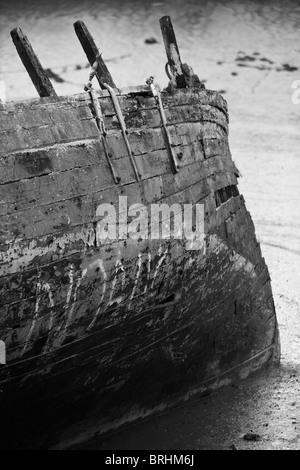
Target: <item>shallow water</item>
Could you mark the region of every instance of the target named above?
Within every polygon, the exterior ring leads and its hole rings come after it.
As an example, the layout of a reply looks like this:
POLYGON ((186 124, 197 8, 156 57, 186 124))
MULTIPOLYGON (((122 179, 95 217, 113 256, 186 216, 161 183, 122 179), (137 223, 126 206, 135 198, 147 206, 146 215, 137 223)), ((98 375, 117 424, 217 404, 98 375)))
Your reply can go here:
POLYGON ((171 15, 183 62, 187 62, 205 83, 208 88, 220 90, 228 102, 230 115, 230 145, 233 157, 242 175, 239 186, 255 224, 257 235, 270 270, 282 341, 282 366, 275 372, 241 386, 241 393, 226 391, 209 403, 194 405, 131 433, 123 434, 105 444, 95 443, 90 447, 111 449, 130 448, 211 448, 238 442, 241 447, 240 433, 256 426, 267 438, 257 447, 264 448, 299 448, 300 407, 292 404, 299 397, 300 363, 300 183, 299 125, 300 105, 292 102, 293 82, 300 79, 300 6, 298 1, 208 1, 184 0, 147 1, 127 0, 77 1, 65 0, 0 1, 0 77, 6 84, 7 100, 25 99, 38 96, 11 42, 10 30, 18 25, 29 38, 44 67, 49 68, 61 78, 62 82, 52 81, 58 94, 80 93, 89 73, 85 55, 73 30, 73 23, 79 19, 84 21, 92 34, 118 87, 142 84, 152 74, 162 87, 168 83, 164 68, 166 60, 158 19, 164 15, 171 15), (146 38, 154 38, 157 42, 150 44, 144 43, 146 38))

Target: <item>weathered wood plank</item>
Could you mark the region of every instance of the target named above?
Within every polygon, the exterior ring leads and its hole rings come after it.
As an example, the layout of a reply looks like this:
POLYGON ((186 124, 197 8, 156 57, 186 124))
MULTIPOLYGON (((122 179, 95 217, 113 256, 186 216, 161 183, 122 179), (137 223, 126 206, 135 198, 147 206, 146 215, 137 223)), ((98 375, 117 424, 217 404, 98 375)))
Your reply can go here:
MULTIPOLYGON (((34 268, 33 259, 39 265, 43 265, 70 255, 75 252, 80 254, 80 250, 84 250, 85 246, 94 246, 95 241, 95 231, 93 225, 86 224, 75 228, 70 227, 67 234, 59 232, 46 235, 37 239, 23 239, 17 241, 10 246, 2 247, 1 257, 2 259, 1 268, 4 275, 11 273, 19 269, 25 270, 34 268)), ((198 189, 192 186, 183 191, 179 198, 183 203, 187 203, 191 196, 202 198, 209 192, 205 183, 198 185, 198 189)), ((175 202, 173 195, 163 201, 169 203, 175 202)), ((98 204, 95 200, 94 210, 96 210, 98 204)), ((133 195, 130 202, 135 202, 133 195)))
MULTIPOLYGON (((44 253, 46 253, 47 243, 54 254, 54 262, 43 264, 43 254, 42 250, 36 250, 36 254, 41 257, 36 264, 32 263, 29 270, 2 277, 0 281, 0 290, 3 301, 1 305, 12 304, 13 309, 16 303, 27 298, 37 298, 36 286, 40 275, 40 281, 45 283, 49 282, 52 294, 62 288, 67 289, 67 285, 70 281, 69 274, 71 265, 74 267, 73 274, 75 277, 80 275, 82 269, 89 266, 97 268, 97 260, 99 260, 99 249, 95 249, 94 240, 88 240, 88 235, 75 229, 69 231, 69 236, 65 238, 65 242, 61 238, 51 237, 45 237, 39 241, 39 248, 44 245, 44 253), (68 256, 60 259, 52 248, 61 244, 61 249, 63 249, 63 242, 70 245, 75 238, 75 234, 78 241, 82 240, 88 247, 81 246, 82 250, 74 253, 69 252, 68 256)), ((123 245, 122 260, 122 265, 127 271, 132 264, 136 264, 138 254, 143 250, 144 261, 148 261, 148 254, 147 245, 151 246, 154 249, 152 259, 156 258, 156 254, 161 244, 166 247, 171 243, 168 241, 155 240, 150 243, 145 243, 142 248, 128 239, 128 243, 114 241, 101 253, 101 259, 105 266, 106 270, 105 282, 112 282, 116 273, 116 260, 112 253, 112 249, 116 249, 120 244, 123 245)), ((100 272, 97 283, 99 288, 103 285, 104 279, 100 272)), ((64 301, 67 296, 63 296, 64 301)), ((35 251, 34 246, 31 250, 35 251)), ((93 294, 87 293, 88 296, 93 294)))
POLYGON ((102 189, 112 186, 112 179, 110 171, 106 164, 99 163, 94 165, 80 168, 76 168, 69 171, 61 172, 19 181, 15 183, 9 183, 0 186, 0 212, 5 213, 10 212, 13 206, 15 211, 25 209, 31 207, 48 204, 58 201, 62 201, 70 198, 92 193, 94 191, 102 189))
POLYGON ((57 95, 53 87, 51 82, 42 66, 31 45, 28 39, 25 35, 20 28, 16 28, 11 31, 11 36, 18 53, 40 97, 56 97, 57 95))
MULTIPOLYGON (((19 290, 18 297, 21 291, 27 290, 22 311, 30 309, 27 305, 31 305, 31 312, 37 295, 36 288, 37 282, 42 282, 47 289, 42 289, 44 301, 42 299, 40 304, 41 310, 40 316, 42 317, 49 314, 49 298, 51 298, 57 307, 63 299, 64 303, 67 297, 68 283, 70 283, 70 268, 72 265, 72 257, 68 260, 63 260, 52 266, 39 267, 39 271, 35 270, 27 273, 21 273, 10 278, 10 284, 3 279, 1 283, 4 296, 3 299, 5 303, 9 301, 8 293, 12 292, 12 300, 15 286, 20 284, 24 288, 19 290), (57 278, 58 271, 65 281, 60 282, 61 278, 57 278)), ((91 292, 87 288, 86 283, 92 274, 92 270, 88 277, 83 280, 82 285, 82 290, 78 291, 78 297, 79 302, 85 302, 87 307, 91 298, 97 307, 97 297, 99 298, 98 292, 93 292, 95 289, 101 291, 104 280, 101 272, 91 292)), ((136 244, 132 245, 133 252, 129 246, 125 244, 122 263, 126 272, 126 278, 132 270, 135 273, 136 269, 137 256, 139 252, 139 248, 136 244)), ((115 269, 115 258, 112 258, 110 252, 104 252, 102 258, 106 272, 105 282, 108 286, 114 279, 116 274, 115 269)), ((79 258, 74 260, 76 268, 72 275, 72 279, 77 279, 82 268, 79 267, 81 262, 87 266, 89 265, 97 267, 98 263, 93 263, 93 258, 87 252, 87 259, 84 263, 84 254, 79 258)), ((167 268, 172 262, 178 264, 178 256, 186 256, 183 247, 175 259, 175 251, 172 257, 166 258, 166 265, 161 267, 162 270, 167 268)), ((157 249, 155 252, 155 245, 159 246, 161 241, 153 241, 151 244, 153 271, 157 261, 157 249)), ((13 312, 19 315, 20 310, 14 301, 9 307, 9 311, 12 312, 7 318, 14 316, 13 312)), ((126 291, 130 294, 133 287, 134 275, 132 278, 128 278, 126 284, 126 291), (130 280, 131 286, 128 284, 130 280)), ((178 253, 177 243, 165 241, 165 246, 173 246, 178 253)), ((143 256, 143 262, 148 263, 149 257, 146 249, 143 256)), ((141 283, 142 289, 141 293, 145 292, 145 282, 141 283)), ((95 252, 94 259, 96 262, 99 256, 95 252)), ((110 293, 107 286, 106 294, 110 298, 110 293)), ((152 285, 152 275, 148 282, 152 285)), ((148 276, 148 268, 144 273, 148 276)), ((162 255, 165 249, 165 247, 161 251, 162 255)), ((171 248, 169 250, 171 254, 171 248)))
MULTIPOLYGON (((99 341, 99 343, 97 340, 97 344, 103 344, 103 341, 99 341)), ((84 351, 85 349, 88 353, 89 349, 88 347, 86 348, 84 348, 84 351)), ((231 310, 229 309, 225 310, 227 311, 227 313, 231 310)), ((83 347, 82 349, 81 347, 80 351, 83 351, 83 347)), ((32 369, 32 364, 31 366, 31 371, 32 369)), ((74 349, 71 350, 74 352, 74 349)), ((19 367, 16 364, 17 368, 19 367)), ((215 327, 213 324, 213 328, 215 327)), ((74 346, 73 344, 72 347, 74 346)), ((195 312, 196 314, 196 311, 195 312)), ((142 318, 141 319, 142 321, 142 318)), ((105 341, 104 342, 105 344, 105 341)))
POLYGON ((55 145, 38 149, 32 149, 29 151, 23 151, 16 153, 9 154, 0 158, 0 185, 19 181, 19 180, 37 177, 51 173, 62 172, 76 168, 84 167, 93 165, 103 161, 101 145, 98 139, 93 140, 77 141, 70 143, 55 145))
MULTIPOLYGON (((73 229, 70 227, 67 234, 63 233, 59 233, 33 239, 26 240, 20 240, 2 252, 3 262, 1 266, 4 276, 21 269, 24 273, 27 270, 31 270, 38 266, 43 267, 60 259, 69 258, 75 255, 80 257, 85 256, 87 246, 94 248, 96 237, 95 226, 86 224, 73 229)), ((172 204, 178 202, 187 203, 192 199, 198 203, 209 194, 209 189, 205 180, 201 184, 193 185, 187 188, 176 196, 172 195, 161 201, 168 204, 172 204)), ((108 244, 106 246, 109 252, 114 248, 108 244)), ((132 194, 132 199, 129 203, 136 201, 132 194)), ((95 200, 94 209, 96 211, 97 203, 95 200)), ((225 230, 222 237, 226 238, 225 230)), ((210 233, 207 228, 206 233, 210 233)))
MULTIPOLYGON (((223 264, 222 273, 223 271, 223 278, 227 280, 227 284, 223 286, 224 288, 224 294, 227 290, 230 294, 231 288, 227 287, 229 286, 228 281, 233 287, 235 284, 234 278, 230 279, 228 275, 231 271, 232 272, 234 276, 238 276, 240 274, 236 271, 232 270, 232 264, 229 259, 228 261, 228 256, 230 255, 230 251, 226 253, 224 252, 226 255, 222 262, 223 264)), ((209 300, 211 301, 212 300, 212 296, 207 294, 209 294, 209 293, 205 291, 201 292, 207 295, 209 300)), ((82 301, 84 305, 88 305, 86 303, 87 299, 82 297, 81 301, 82 301)), ((238 285, 237 289, 241 289, 241 285, 238 285)), ((218 286, 215 285, 215 288, 220 292, 218 289, 218 286)), ((212 316, 215 320, 218 316, 212 316)), ((86 292, 85 289, 81 292, 83 293, 86 292)), ((45 302, 49 301, 49 299, 45 299, 45 302)), ((37 332, 39 332, 40 331, 38 327, 37 332)), ((199 315, 197 315, 198 319, 199 322, 199 315)), ((216 280, 218 280, 218 276, 217 275, 216 280)), ((225 298, 228 294, 226 292, 225 298)), ((243 293, 245 289, 243 287, 243 293)), ((228 308, 226 311, 229 312, 228 308)), ((208 307, 208 304, 205 306, 208 307)), ((213 308, 213 305, 210 307, 213 308)), ((220 262, 221 264, 221 260, 220 258, 220 262)), ((109 296, 109 292, 108 290, 108 294, 109 296)), ((222 303, 222 307, 223 309, 223 305, 222 303)), ((42 319, 38 321, 42 321, 42 319)), ((214 267, 215 269, 215 264, 214 267)), ((144 282, 143 285, 144 287, 144 282)), ((37 339, 39 338, 34 338, 37 339)))
MULTIPOLYGON (((8 113, 12 113, 12 116, 27 110, 34 110, 37 112, 44 109, 50 109, 69 106, 77 107, 86 106, 90 100, 88 93, 81 93, 70 96, 62 96, 59 101, 52 98, 46 98, 42 100, 34 99, 18 102, 9 102, 1 109, 0 116, 0 129, 9 129, 10 127, 3 127, 3 120, 8 113)), ((174 106, 187 105, 197 103, 214 107, 222 112, 228 117, 227 110, 227 104, 223 97, 217 92, 209 90, 204 91, 192 89, 185 89, 184 92, 181 90, 176 90, 171 94, 165 91, 162 92, 162 97, 165 107, 170 108, 174 106)), ((135 110, 139 107, 143 109, 152 109, 156 107, 153 97, 149 91, 149 86, 142 86, 140 87, 128 87, 115 90, 119 100, 122 112, 135 110)), ((114 114, 113 107, 107 90, 97 90, 96 93, 101 101, 101 105, 104 113, 110 113, 114 114)), ((6 124, 9 126, 11 122, 11 115, 6 124)), ((27 115, 25 121, 28 120, 27 115)))
POLYGON ((91 35, 83 21, 80 20, 74 23, 74 28, 77 36, 85 52, 87 57, 90 64, 94 68, 96 77, 97 77, 99 84, 102 89, 105 88, 103 84, 106 83, 112 87, 116 87, 116 86, 106 65, 104 61, 101 56, 92 36, 91 35), (93 65, 96 63, 96 66, 93 65))
MULTIPOLYGON (((7 172, 10 167, 12 177, 17 179, 18 171, 25 171, 27 178, 17 181, 8 182, 0 187, 5 203, 1 209, 2 215, 26 209, 26 204, 35 205, 37 200, 41 205, 54 202, 43 197, 34 197, 37 185, 40 186, 42 180, 45 185, 50 180, 50 192, 54 184, 57 200, 63 200, 75 196, 75 190, 73 196, 66 195, 65 198, 61 192, 62 188, 58 189, 56 181, 70 181, 74 182, 73 175, 80 170, 82 172, 92 171, 93 167, 96 166, 96 172, 106 171, 106 165, 103 155, 103 151, 100 142, 96 140, 88 145, 84 143, 65 146, 52 148, 48 151, 35 151, 32 155, 23 153, 11 155, 11 164, 8 159, 2 165, 7 172), (83 167, 82 155, 88 165, 83 167), (72 158, 77 158, 79 153, 79 159, 78 163, 72 158), (102 170, 99 166, 98 162, 103 166, 102 170), (21 163, 21 170, 19 165, 15 163, 21 163), (75 167, 71 168, 73 162, 75 167), (38 178, 43 178, 40 182, 38 178)), ((157 175, 167 173, 169 165, 165 148, 149 153, 144 152, 136 157, 141 169, 143 168, 143 179, 151 178, 157 175)), ((201 143, 196 134, 196 140, 191 145, 179 146, 176 151, 180 158, 180 168, 203 160, 203 155, 201 143)), ((209 176, 207 172, 211 166, 214 172, 231 169, 237 174, 238 172, 228 154, 217 155, 209 162, 203 162, 202 177, 209 176)), ((127 157, 112 159, 123 175, 123 185, 132 182, 133 175, 127 157)), ((103 182, 102 189, 109 186, 108 177, 103 182)), ((80 192, 79 197, 86 192, 80 192)), ((140 144, 139 141, 138 146, 141 151, 140 144)))
POLYGON ((98 132, 94 121, 91 119, 89 120, 85 120, 71 121, 67 123, 60 123, 33 128, 29 130, 20 128, 16 130, 5 132, 0 135, 1 142, 0 155, 2 156, 8 153, 16 152, 20 152, 21 150, 39 148, 52 145, 59 143, 66 143, 70 142, 81 141, 83 136, 87 139, 98 137, 98 132))
MULTIPOLYGON (((8 103, 0 113, 0 130, 12 130, 18 125, 28 128, 45 124, 57 119, 61 120, 62 113, 72 113, 66 118, 71 119, 72 117, 73 108, 77 108, 77 112, 82 118, 92 116, 91 112, 88 106, 90 102, 89 94, 79 94, 72 97, 61 97, 59 101, 53 101, 53 99, 46 99, 42 101, 29 100, 24 102, 8 103)), ((196 105, 210 106, 222 112, 227 120, 226 103, 221 96, 214 92, 200 93, 196 93, 188 90, 184 94, 177 91, 174 96, 163 92, 162 97, 164 104, 167 109, 184 105, 196 105)), ((134 95, 125 95, 116 93, 119 98, 120 107, 122 112, 126 113, 156 109, 156 107, 153 97, 134 95)), ((96 93, 99 98, 102 110, 104 115, 111 116, 115 116, 115 111, 111 101, 107 95, 109 93, 97 91, 96 93)))
POLYGON ((203 151, 206 159, 219 155, 225 154, 230 155, 229 145, 228 144, 228 140, 223 139, 219 139, 215 138, 217 139, 203 139, 203 151))
MULTIPOLYGON (((66 301, 73 277, 76 285, 81 275, 81 271, 85 265, 88 269, 88 275, 82 281, 80 288, 77 292, 78 306, 82 303, 82 307, 86 306, 88 312, 90 303, 94 304, 92 311, 96 310, 104 282, 106 286, 106 296, 110 298, 110 288, 115 289, 114 281, 116 273, 115 259, 106 251, 101 258, 107 275, 104 280, 101 272, 97 273, 98 260, 99 254, 87 253, 88 257, 83 254, 78 258, 59 261, 53 266, 45 266, 27 273, 21 273, 10 278, 10 283, 3 278, 0 284, 0 290, 3 294, 3 300, 4 304, 1 308, 3 322, 7 320, 12 325, 19 317, 22 324, 27 320, 27 316, 33 311, 37 296, 39 296, 40 318, 47 317, 49 322, 50 308, 54 302, 56 310, 62 305, 66 307, 66 301), (42 283, 42 290, 38 295, 36 288, 38 283, 42 283), (12 301, 5 313, 2 307, 12 301), (16 285, 22 287, 17 294, 16 285), (89 284, 92 276, 92 284, 89 284)), ((134 277, 139 249, 135 244, 132 251, 128 246, 124 244, 124 258, 122 262, 126 279, 126 296, 123 285, 123 304, 127 298, 127 302, 134 285, 134 277)), ((157 257, 154 250, 151 263, 154 269, 157 257)), ((143 256, 143 261, 148 263, 149 258, 146 250, 143 256)), ((153 248, 158 247, 161 242, 151 242, 153 248)), ((145 284, 141 283, 139 289, 142 285, 141 293, 145 293, 145 284)), ((152 284, 152 279, 148 278, 148 285, 152 284)), ((166 246, 170 243, 166 242, 166 246)))
MULTIPOLYGON (((91 115, 82 117, 80 110, 72 109, 72 120, 68 120, 67 116, 64 111, 62 115, 57 111, 55 122, 43 125, 26 128, 20 127, 16 129, 0 133, 1 137, 0 155, 5 155, 14 151, 19 151, 23 149, 37 148, 50 145, 61 142, 69 142, 82 139, 83 135, 86 138, 96 138, 99 134, 94 118, 91 115)), ((222 112, 203 109, 201 105, 197 106, 192 107, 188 106, 181 106, 177 108, 167 109, 166 114, 169 125, 191 122, 191 123, 201 121, 203 126, 207 123, 217 124, 227 134, 228 125, 222 112)), ((140 112, 133 112, 125 114, 125 122, 130 131, 137 129, 160 128, 160 117, 157 109, 140 112)), ((107 130, 119 131, 119 125, 114 116, 104 116, 107 130)))
POLYGON ((8 245, 14 243, 17 239, 19 244, 24 239, 31 239, 38 238, 49 235, 49 242, 54 234, 69 230, 76 226, 81 226, 93 220, 92 199, 92 195, 87 195, 83 196, 79 196, 63 201, 52 203, 42 206, 26 209, 22 212, 12 213, 6 216, 1 216, 0 237, 0 245, 8 245), (30 219, 30 224, 27 223, 30 219))
MULTIPOLYGON (((66 100, 58 104, 52 102, 35 107, 30 106, 25 109, 21 107, 12 108, 0 114, 0 125, 5 132, 1 132, 1 152, 4 156, 8 152, 16 151, 23 148, 37 147, 61 141, 69 141, 88 136, 95 136, 96 128, 91 111, 87 105, 89 100, 82 103, 74 101, 66 100)), ((123 104, 126 111, 126 123, 138 128, 142 125, 147 126, 160 126, 160 119, 159 114, 155 108, 142 110, 137 110, 138 102, 133 103, 128 108, 125 100, 123 104)), ((183 124, 185 120, 197 121, 201 115, 201 105, 192 108, 188 115, 189 106, 178 106, 173 112, 171 108, 167 108, 167 114, 169 118, 169 125, 179 119, 183 124)), ((108 98, 100 106, 104 105, 105 124, 108 129, 120 129, 115 119, 115 112, 108 98)), ((222 117, 223 112, 217 110, 203 109, 204 125, 214 120, 227 129, 226 116, 222 117)))
POLYGON ((188 85, 185 77, 183 72, 181 60, 173 27, 169 16, 165 16, 160 19, 160 23, 161 29, 166 51, 168 61, 171 71, 172 75, 174 76, 175 82, 178 88, 186 88, 188 85))
MULTIPOLYGON (((58 144, 52 146, 9 153, 0 157, 0 184, 17 181, 26 178, 43 175, 49 173, 69 170, 75 167, 81 167, 98 163, 103 160, 101 144, 97 138, 58 144)), ((207 138, 204 126, 200 123, 195 122, 190 124, 182 123, 169 127, 172 142, 177 154, 179 166, 184 166, 198 159, 204 160, 204 151, 206 158, 219 155, 228 158, 229 150, 227 137, 216 139, 207 138)), ((160 128, 147 129, 131 131, 129 136, 132 150, 135 155, 149 154, 153 151, 165 150, 165 142, 160 128)), ((127 156, 127 150, 122 136, 117 132, 107 134, 107 142, 113 153, 113 160, 121 159, 127 156)))
MULTIPOLYGON (((93 193, 93 199, 92 208, 90 196, 78 196, 71 199, 26 210, 23 212, 2 217, 0 234, 2 243, 1 248, 1 266, 4 275, 6 270, 5 265, 9 265, 13 260, 17 261, 22 252, 24 256, 30 248, 38 242, 40 247, 49 248, 49 252, 55 252, 55 245, 51 245, 55 238, 60 237, 65 238, 61 235, 66 231, 70 232, 71 241, 73 227, 77 226, 77 230, 84 230, 85 225, 97 220, 96 215, 98 204, 113 203, 118 209, 119 194, 126 195, 128 207, 140 200, 148 209, 151 203, 162 203, 172 204, 177 198, 179 202, 188 203, 193 196, 196 201, 206 196, 210 191, 206 181, 189 181, 190 185, 179 190, 174 194, 170 194, 172 187, 169 185, 164 189, 164 180, 162 176, 146 181, 144 185, 131 184, 126 187, 126 191, 117 192, 112 188, 100 193, 93 193), (32 220, 31 224, 26 224, 27 220, 32 220)), ((26 255, 20 261, 22 268, 26 270, 26 262, 29 262, 26 255)), ((70 243, 67 249, 72 251, 72 244, 70 243)), ((59 256, 65 256, 66 252, 62 251, 59 256)))
MULTIPOLYGON (((17 265, 23 269, 27 269, 27 264, 35 257, 39 264, 44 264, 57 257, 56 244, 60 245, 59 257, 69 255, 80 247, 83 241, 82 247, 89 243, 93 244, 87 228, 87 235, 83 235, 85 225, 94 220, 98 204, 114 203, 117 208, 119 194, 112 188, 106 191, 98 193, 93 193, 93 204, 89 197, 78 196, 65 201, 47 204, 43 207, 27 209, 22 213, 9 215, 2 218, 1 230, 2 250, 1 256, 2 260, 1 267, 3 275, 13 271, 17 265), (77 230, 83 230, 82 235, 78 237, 79 245, 71 234, 72 228, 79 224, 77 230), (70 239, 66 234, 67 245, 64 241, 59 242, 59 238, 53 243, 62 231, 70 232, 70 239), (40 252, 33 249, 36 242, 40 246, 40 252), (37 257, 42 255, 47 252, 47 256, 43 261, 37 257), (26 223, 29 218, 34 222, 30 226, 26 223), (17 243, 12 243, 17 237, 17 243), (8 246, 11 241, 11 248, 8 246)), ((224 166, 220 173, 219 178, 215 168, 210 176, 207 170, 205 175, 198 164, 198 174, 195 166, 191 165, 183 169, 182 177, 184 182, 182 186, 171 178, 169 172, 151 181, 146 182, 145 187, 132 184, 127 186, 122 194, 128 196, 128 207, 138 200, 147 206, 154 202, 163 202, 169 204, 178 203, 187 203, 192 200, 197 202, 210 193, 209 185, 215 185, 224 184, 224 166), (201 175, 207 179, 201 181, 201 175), (151 183, 148 192, 146 187, 151 183)), ((236 182, 234 174, 227 172, 226 182, 232 183, 236 182)), ((213 230, 214 225, 211 220, 206 232, 213 230)), ((94 238, 93 225, 90 230, 94 238)), ((134 174, 131 181, 134 182, 134 174)), ((62 240, 66 237, 62 236, 62 240)))

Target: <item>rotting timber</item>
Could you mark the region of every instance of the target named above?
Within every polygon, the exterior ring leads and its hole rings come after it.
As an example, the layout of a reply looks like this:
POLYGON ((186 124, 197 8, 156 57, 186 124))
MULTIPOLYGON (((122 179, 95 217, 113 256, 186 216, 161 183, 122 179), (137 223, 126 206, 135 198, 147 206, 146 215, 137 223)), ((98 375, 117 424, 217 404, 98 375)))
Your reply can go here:
POLYGON ((75 24, 75 30, 93 68, 90 79, 95 75, 101 87, 96 91, 88 84, 86 93, 58 98, 26 36, 18 29, 12 30, 12 37, 22 60, 42 99, 0 105, 0 294, 1 339, 6 344, 7 364, 0 367, 1 448, 62 448, 156 414, 223 385, 244 377, 279 358, 278 331, 268 270, 255 235, 253 223, 237 187, 238 170, 232 160, 228 144, 228 114, 226 101, 216 92, 207 90, 188 66, 182 65, 170 19, 164 16, 161 25, 168 58, 169 87, 157 95, 151 79, 146 85, 122 89, 116 87, 89 32, 81 21, 75 24), (127 196, 128 204, 177 203, 203 203, 205 208, 205 237, 199 250, 187 250, 181 240, 122 240, 102 243, 98 236, 98 206, 104 203, 117 204, 120 196, 127 196))

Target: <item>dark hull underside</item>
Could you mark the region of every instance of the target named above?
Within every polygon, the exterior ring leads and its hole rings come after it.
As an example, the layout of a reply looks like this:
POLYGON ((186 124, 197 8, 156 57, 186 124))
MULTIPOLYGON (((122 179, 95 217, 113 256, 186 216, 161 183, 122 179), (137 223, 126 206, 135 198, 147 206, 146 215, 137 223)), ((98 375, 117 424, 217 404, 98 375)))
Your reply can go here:
POLYGON ((228 117, 226 103, 219 94, 199 88, 162 93, 173 149, 178 158, 179 173, 173 174, 161 127, 159 114, 147 87, 117 92, 130 142, 142 180, 137 182, 108 92, 97 92, 103 112, 113 164, 121 176, 121 183, 115 184, 104 156, 104 151, 88 93, 66 98, 48 98, 4 106, 0 111, 0 295, 0 339, 6 343, 8 364, 0 367, 0 406, 3 448, 34 448, 65 447, 162 411, 184 401, 246 376, 278 357, 278 333, 269 274, 258 243, 251 218, 237 189, 238 171, 233 163, 228 145, 228 117), (186 250, 184 242, 176 240, 122 240, 103 244, 99 241, 97 209, 101 203, 116 204, 119 196, 128 196, 128 205, 136 203, 202 203, 205 208, 205 238, 198 250, 186 250))

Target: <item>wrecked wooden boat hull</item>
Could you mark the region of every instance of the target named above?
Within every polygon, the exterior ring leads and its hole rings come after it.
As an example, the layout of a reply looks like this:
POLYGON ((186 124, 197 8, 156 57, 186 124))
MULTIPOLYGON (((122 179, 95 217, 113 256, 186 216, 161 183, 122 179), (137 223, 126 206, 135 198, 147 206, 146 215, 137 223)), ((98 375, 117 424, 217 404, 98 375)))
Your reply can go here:
POLYGON ((3 105, 0 109, 0 247, 1 339, 6 345, 6 365, 0 366, 0 407, 2 432, 1 447, 26 448, 65 447, 157 413, 228 383, 245 377, 279 357, 278 331, 269 273, 256 238, 253 222, 237 187, 238 171, 232 159, 228 143, 228 117, 227 104, 221 95, 197 83, 189 87, 165 90, 160 95, 166 116, 168 131, 177 166, 174 172, 157 104, 149 86, 114 90, 123 116, 131 152, 130 156, 110 91, 103 89, 94 93, 101 109, 106 130, 105 143, 99 129, 91 90, 71 97, 52 97, 3 105), (105 203, 117 205, 120 196, 128 196, 128 206, 138 203, 148 207, 154 203, 204 204, 205 234, 198 249, 188 251, 183 240, 122 239, 103 242, 99 237, 99 206, 105 203), (105 147, 109 148, 113 171, 106 158, 105 147), (138 176, 132 163, 134 155, 138 176))

